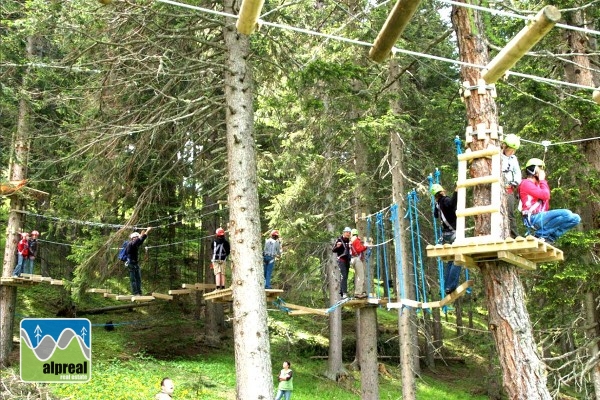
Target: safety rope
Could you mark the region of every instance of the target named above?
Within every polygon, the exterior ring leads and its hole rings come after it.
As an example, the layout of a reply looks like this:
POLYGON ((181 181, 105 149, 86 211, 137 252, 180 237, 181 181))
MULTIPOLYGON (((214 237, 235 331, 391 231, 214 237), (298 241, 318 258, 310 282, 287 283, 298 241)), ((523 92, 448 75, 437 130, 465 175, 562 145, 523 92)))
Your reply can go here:
POLYGON ((418 199, 415 189, 408 193, 408 208, 406 216, 409 218, 411 237, 411 244, 413 260, 413 266, 416 295, 416 300, 418 301, 427 302, 427 299, 425 287, 425 277, 421 251, 420 250, 420 236, 418 232, 420 231, 418 224, 418 214, 417 203, 418 199))
MULTIPOLYGON (((389 268, 387 252, 387 245, 385 242, 381 247, 381 254, 383 258, 383 271, 385 282, 385 287, 389 296, 390 293, 389 282, 389 268)), ((384 221, 383 216, 384 218, 383 212, 381 212, 376 214, 376 225, 377 229, 378 243, 382 242, 385 237, 384 221)), ((377 279, 382 283, 383 283, 379 261, 379 256, 378 258, 377 279)), ((378 248, 378 254, 379 252, 379 246, 378 248)))
MULTIPOLYGON (((369 293, 375 293, 375 291, 371 291, 372 280, 371 277, 371 257, 372 251, 370 246, 365 253, 365 266, 366 272, 365 270, 366 292, 369 293)), ((372 224, 372 220, 370 216, 366 218, 366 237, 373 241, 373 237, 371 235, 372 224)))
POLYGON ((291 309, 285 305, 286 303, 281 297, 277 297, 273 302, 273 303, 275 306, 276 307, 282 311, 289 313, 291 312, 291 309))
MULTIPOLYGON (((431 206, 431 210, 433 223, 434 235, 435 244, 440 243, 441 237, 441 227, 438 227, 437 222, 437 218, 435 218, 435 212, 436 204, 434 195, 430 194, 431 206)), ((440 298, 444 298, 445 294, 444 265, 444 264, 440 257, 437 257, 436 260, 438 272, 438 276, 440 289, 440 298)), ((431 189, 434 184, 439 184, 440 180, 440 171, 436 167, 433 177, 431 173, 429 176, 429 190, 431 194, 431 189)))
POLYGON ((400 235, 400 222, 398 212, 398 204, 393 204, 391 208, 391 215, 390 219, 392 223, 393 234, 394 240, 394 245, 396 265, 396 274, 400 293, 399 294, 399 299, 406 299, 405 280, 402 265, 402 245, 400 235))

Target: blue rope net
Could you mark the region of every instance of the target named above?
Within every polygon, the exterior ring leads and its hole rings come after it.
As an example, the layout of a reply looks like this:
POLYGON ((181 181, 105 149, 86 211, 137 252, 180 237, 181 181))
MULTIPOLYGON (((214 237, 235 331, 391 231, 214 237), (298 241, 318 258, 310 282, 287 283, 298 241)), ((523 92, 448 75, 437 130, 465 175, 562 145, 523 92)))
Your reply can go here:
POLYGON ((400 299, 406 298, 405 281, 402 266, 402 247, 400 237, 400 222, 398 212, 398 204, 393 204, 390 209, 391 213, 390 219, 392 223, 393 234, 394 240, 394 245, 396 265, 396 274, 398 282, 400 299))

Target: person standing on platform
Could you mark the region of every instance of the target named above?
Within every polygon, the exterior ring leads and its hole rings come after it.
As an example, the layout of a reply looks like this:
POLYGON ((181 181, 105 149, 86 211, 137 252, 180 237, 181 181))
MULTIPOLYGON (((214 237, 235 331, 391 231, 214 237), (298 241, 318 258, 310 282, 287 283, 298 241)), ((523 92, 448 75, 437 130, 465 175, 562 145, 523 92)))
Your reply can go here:
POLYGON ((132 295, 142 295, 141 280, 141 272, 139 264, 139 250, 141 246, 147 238, 151 228, 149 227, 141 233, 135 232, 131 233, 130 237, 130 241, 127 247, 127 261, 126 265, 129 270, 130 280, 132 295))
MULTIPOLYGON (((456 220, 457 194, 456 190, 451 198, 447 196, 443 187, 438 184, 433 184, 429 192, 434 196, 435 204, 434 217, 441 219, 442 225, 442 243, 447 244, 452 244, 456 238, 456 220)), ((449 261, 445 267, 444 279, 445 285, 445 294, 451 294, 458 286, 461 270, 461 266, 455 265, 453 261, 449 261)))
POLYGON ((351 228, 345 227, 341 236, 337 238, 332 250, 337 256, 338 267, 341 274, 340 291, 339 293, 342 299, 347 298, 347 283, 351 259, 350 244, 351 228))
POLYGON ((32 274, 34 273, 34 261, 38 253, 38 242, 37 240, 39 236, 39 232, 37 230, 33 230, 30 235, 31 237, 28 242, 29 250, 28 260, 27 267, 27 273, 32 274))
POLYGON ((279 234, 278 230, 273 230, 271 233, 270 238, 266 239, 263 254, 264 273, 265 281, 265 289, 271 289, 271 277, 277 260, 281 257, 282 251, 281 247, 281 243, 279 239, 279 234))
POLYGON ((211 257, 213 271, 215 276, 216 291, 217 290, 225 289, 226 282, 225 275, 226 260, 230 252, 230 244, 225 237, 225 231, 223 228, 219 228, 215 232, 216 236, 211 245, 212 259, 211 257))
POLYGON ((520 138, 514 134, 507 134, 503 140, 501 158, 501 166, 503 178, 503 184, 507 194, 507 211, 511 237, 515 238, 519 236, 515 214, 518 197, 518 187, 522 179, 521 172, 518 160, 515 154, 520 146, 520 138))
POLYGON ((29 248, 28 241, 28 233, 24 231, 21 235, 21 239, 17 245, 17 264, 13 271, 12 276, 15 277, 20 277, 23 271, 25 263, 28 263, 29 248))
POLYGON ((350 242, 351 244, 350 250, 351 254, 351 259, 350 266, 354 268, 355 274, 355 288, 354 297, 358 299, 363 299, 368 298, 365 289, 365 276, 364 255, 368 247, 364 245, 358 234, 358 229, 352 229, 350 242))

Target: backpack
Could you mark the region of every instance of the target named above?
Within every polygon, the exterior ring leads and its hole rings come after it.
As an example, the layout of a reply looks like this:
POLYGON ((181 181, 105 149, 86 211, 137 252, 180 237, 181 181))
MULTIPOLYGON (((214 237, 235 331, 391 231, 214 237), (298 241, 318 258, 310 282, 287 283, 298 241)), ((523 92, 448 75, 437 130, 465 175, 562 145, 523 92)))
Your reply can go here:
POLYGON ((127 239, 123 244, 118 254, 118 259, 124 262, 127 262, 128 260, 127 250, 129 242, 127 239))

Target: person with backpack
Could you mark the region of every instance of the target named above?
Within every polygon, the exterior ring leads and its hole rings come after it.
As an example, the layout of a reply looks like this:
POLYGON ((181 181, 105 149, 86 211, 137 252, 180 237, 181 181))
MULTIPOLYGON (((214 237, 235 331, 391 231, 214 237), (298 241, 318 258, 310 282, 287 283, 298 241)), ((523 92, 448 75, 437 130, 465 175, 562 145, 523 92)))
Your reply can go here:
POLYGON ((141 246, 147 238, 152 227, 149 227, 141 233, 135 232, 131 233, 129 242, 126 247, 126 259, 127 257, 126 265, 129 270, 130 280, 132 295, 142 295, 141 280, 141 273, 139 263, 139 250, 141 246))
POLYGON ((507 194, 507 211, 511 237, 515 238, 519 235, 517 225, 517 221, 515 217, 516 206, 518 199, 518 187, 521 181, 521 172, 518 160, 515 153, 520 148, 520 138, 514 134, 509 134, 504 137, 502 142, 501 165, 503 180, 503 184, 507 194))
POLYGON ((351 257, 350 248, 350 238, 352 230, 348 227, 345 227, 341 236, 337 238, 332 249, 332 252, 336 253, 338 266, 341 274, 340 290, 339 294, 342 299, 347 298, 347 283, 350 266, 351 257))
MULTIPOLYGON (((442 223, 442 236, 441 241, 445 244, 452 244, 456 238, 456 222, 457 194, 456 190, 451 198, 446 195, 445 190, 440 184, 433 184, 430 190, 431 195, 434 196, 435 202, 434 217, 440 219, 442 223)), ((445 294, 451 294, 458 286, 461 270, 461 266, 455 265, 453 261, 449 261, 445 267, 444 279, 445 285, 445 294)))
POLYGON ((282 255, 281 243, 279 240, 279 230, 273 230, 269 238, 265 242, 263 254, 264 273, 265 281, 265 289, 271 289, 271 279, 272 273, 274 269, 276 260, 282 255))
POLYGON ((354 268, 355 274, 355 288, 354 297, 358 299, 366 299, 367 295, 365 291, 365 276, 364 255, 368 248, 368 247, 364 245, 358 234, 358 229, 355 228, 351 230, 350 249, 351 257, 350 266, 354 268))
POLYGON ((527 161, 525 169, 526 177, 519 186, 519 192, 520 196, 519 209, 522 213, 525 226, 534 231, 534 236, 552 244, 568 230, 579 224, 581 220, 580 216, 567 209, 560 209, 550 210, 550 190, 549 185, 546 179, 545 165, 543 161, 537 158, 533 158, 527 161))
POLYGON ((225 231, 223 228, 219 228, 215 232, 216 236, 211 245, 211 249, 212 255, 211 260, 212 264, 211 264, 215 277, 216 290, 225 289, 226 282, 225 275, 226 260, 230 252, 230 243, 225 237, 225 231))
POLYGON ((28 258, 29 254, 28 235, 29 236, 27 232, 23 232, 21 235, 21 239, 17 245, 17 259, 18 261, 16 266, 13 271, 12 276, 15 277, 20 277, 24 267, 24 263, 27 263, 28 258))

